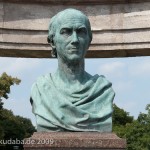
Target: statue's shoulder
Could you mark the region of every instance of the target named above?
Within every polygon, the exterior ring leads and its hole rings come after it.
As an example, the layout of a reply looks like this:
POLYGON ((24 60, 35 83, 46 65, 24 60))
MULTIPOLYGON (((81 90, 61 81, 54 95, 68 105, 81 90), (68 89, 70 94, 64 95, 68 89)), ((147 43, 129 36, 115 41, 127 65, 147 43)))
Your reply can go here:
POLYGON ((99 75, 97 74, 92 77, 94 79, 92 80, 96 80, 94 81, 104 85, 108 86, 112 86, 112 83, 103 75, 99 75))
POLYGON ((50 82, 51 78, 51 74, 49 72, 48 74, 42 75, 37 78, 35 82, 37 84, 42 84, 47 83, 48 79, 50 82))
POLYGON ((107 80, 105 76, 103 75, 96 74, 92 76, 91 74, 91 78, 95 79, 96 80, 107 80))
POLYGON ((106 79, 104 75, 100 75, 96 74, 92 77, 99 79, 106 79))
POLYGON ((94 83, 99 82, 103 82, 110 83, 106 78, 104 75, 100 75, 98 74, 92 75, 86 72, 87 81, 88 80, 94 82, 94 83))
POLYGON ((96 75, 99 80, 103 80, 104 81, 109 82, 105 76, 104 75, 100 75, 96 74, 96 75))
POLYGON ((38 89, 48 85, 48 82, 50 86, 52 81, 51 80, 51 74, 50 73, 48 74, 42 75, 38 77, 34 83, 32 84, 32 88, 31 89, 33 90, 38 88, 38 89))

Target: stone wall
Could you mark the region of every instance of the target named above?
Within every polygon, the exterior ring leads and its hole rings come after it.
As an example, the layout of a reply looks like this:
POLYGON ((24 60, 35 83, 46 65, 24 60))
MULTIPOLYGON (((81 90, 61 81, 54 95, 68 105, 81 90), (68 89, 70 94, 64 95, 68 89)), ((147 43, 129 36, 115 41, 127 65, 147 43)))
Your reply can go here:
POLYGON ((28 1, 20 0, 5 0, 0 2, 0 56, 17 57, 28 57, 47 58, 51 57, 50 52, 51 48, 47 42, 47 37, 48 25, 51 17, 60 11, 66 8, 75 8, 80 10, 84 12, 89 18, 91 23, 93 34, 93 40, 88 52, 87 57, 93 58, 110 57, 119 57, 142 56, 150 56, 150 2, 146 1, 134 0, 127 1, 119 0, 106 1, 102 0, 61 0, 63 1, 58 0, 54 2, 54 0, 32 0, 28 1))

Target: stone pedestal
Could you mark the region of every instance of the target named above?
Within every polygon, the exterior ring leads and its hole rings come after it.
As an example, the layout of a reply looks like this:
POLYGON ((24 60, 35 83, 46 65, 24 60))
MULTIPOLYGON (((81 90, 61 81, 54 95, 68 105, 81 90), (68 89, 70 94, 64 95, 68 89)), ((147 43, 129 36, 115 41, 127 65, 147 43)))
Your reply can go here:
POLYGON ((24 140, 24 150, 125 150, 126 146, 126 140, 118 137, 113 133, 107 133, 89 132, 35 132, 32 137, 24 140))

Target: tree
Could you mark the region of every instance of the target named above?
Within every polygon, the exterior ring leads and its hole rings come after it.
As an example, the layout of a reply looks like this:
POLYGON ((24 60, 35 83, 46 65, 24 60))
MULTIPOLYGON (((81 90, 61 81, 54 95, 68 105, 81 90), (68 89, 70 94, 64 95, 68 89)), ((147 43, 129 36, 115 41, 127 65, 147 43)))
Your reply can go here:
POLYGON ((20 123, 25 132, 24 136, 23 137, 23 138, 27 138, 31 136, 33 132, 35 132, 36 131, 34 126, 32 124, 30 119, 19 116, 16 116, 16 118, 20 123))
POLYGON ((3 73, 0 77, 0 139, 3 139, 4 135, 4 133, 1 121, 2 121, 2 111, 1 113, 3 106, 2 98, 8 99, 8 95, 10 92, 10 87, 15 84, 19 84, 21 81, 20 79, 14 78, 10 76, 9 76, 5 73, 3 73))
POLYGON ((115 106, 114 107, 114 111, 113 120, 117 122, 112 123, 114 124, 114 125, 113 129, 119 137, 126 138, 127 140, 127 149, 130 150, 150 150, 150 114, 150 104, 148 104, 146 108, 146 109, 148 112, 147 114, 141 113, 139 115, 137 120, 133 120, 132 116, 129 116, 129 113, 124 113, 126 112, 122 109, 118 108, 115 106), (121 115, 124 116, 124 117, 126 121, 123 121, 121 115), (120 113, 118 115, 114 116, 116 113, 120 113), (120 118, 120 122, 119 120, 120 118))
POLYGON ((4 108, 3 107, 2 97, 3 98, 8 99, 8 95, 10 92, 10 87, 15 84, 18 84, 22 81, 20 79, 16 78, 14 78, 8 75, 4 72, 0 77, 0 109, 4 108))
POLYGON ((146 114, 144 113, 140 113, 137 120, 139 124, 139 128, 142 130, 141 135, 139 139, 141 147, 144 148, 146 147, 148 149, 146 150, 150 149, 150 104, 148 104, 145 109, 146 111, 147 109, 147 113, 146 114))
MULTIPOLYGON (((30 120, 26 118, 19 116, 15 116, 11 110, 6 110, 8 109, 3 108, 3 104, 2 99, 8 99, 8 95, 10 92, 10 87, 15 84, 19 84, 21 81, 20 79, 16 78, 14 78, 10 76, 5 73, 3 73, 0 77, 0 140, 7 140, 14 139, 23 140, 23 139, 31 136, 35 130, 35 129, 30 120)), ((6 145, 6 149, 12 148, 12 145, 6 145)))
POLYGON ((118 107, 114 104, 113 103, 113 108, 114 110, 113 115, 112 119, 113 117, 113 126, 122 125, 126 125, 128 123, 132 123, 133 121, 133 116, 129 116, 129 113, 122 109, 118 107))
POLYGON ((0 140, 4 138, 4 131, 2 126, 0 122, 0 140))
MULTIPOLYGON (((34 132, 36 131, 34 126, 32 124, 30 120, 30 119, 25 118, 20 116, 15 116, 12 111, 2 108, 4 109, 0 110, 1 111, 0 116, 1 120, 0 118, 0 126, 3 132, 2 131, 3 135, 1 138, 1 139, 6 140, 10 140, 10 139, 14 140, 18 139, 19 140, 24 140, 22 139, 30 137, 33 133, 34 132)), ((9 144, 11 145, 6 145, 6 149, 12 149, 12 146, 14 145, 9 144)), ((22 147, 22 145, 18 145, 20 146, 21 149, 22 147)))
POLYGON ((126 138, 125 133, 126 135, 126 129, 125 127, 132 123, 133 123, 134 119, 133 120, 133 116, 130 116, 129 113, 124 110, 120 108, 115 104, 114 103, 113 108, 114 110, 112 119, 113 121, 113 132, 115 132, 119 137, 126 138))
POLYGON ((33 132, 35 132, 35 129, 30 120, 30 119, 25 118, 20 116, 15 116, 12 112, 12 111, 5 109, 4 108, 1 112, 3 117, 1 119, 1 124, 3 128, 4 134, 5 134, 4 137, 6 139, 16 139, 16 138, 21 140, 25 138, 30 137, 33 132))

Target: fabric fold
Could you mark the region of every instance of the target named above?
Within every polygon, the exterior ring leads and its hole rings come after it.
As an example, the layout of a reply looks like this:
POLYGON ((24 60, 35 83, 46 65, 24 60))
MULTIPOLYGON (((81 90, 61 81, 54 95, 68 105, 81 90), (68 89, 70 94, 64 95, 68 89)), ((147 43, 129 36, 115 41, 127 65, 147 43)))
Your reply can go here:
POLYGON ((115 94, 112 88, 112 84, 106 80, 104 76, 95 75, 91 76, 90 80, 85 83, 78 90, 64 89, 61 91, 60 87, 56 86, 52 78, 51 73, 41 77, 33 84, 31 92, 32 110, 36 117, 37 123, 37 130, 40 131, 67 131, 65 130, 72 131, 91 131, 108 132, 112 132, 112 110, 113 112, 112 104, 115 94))

